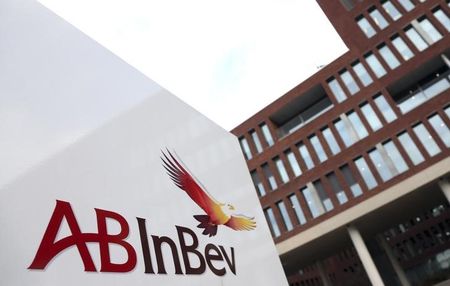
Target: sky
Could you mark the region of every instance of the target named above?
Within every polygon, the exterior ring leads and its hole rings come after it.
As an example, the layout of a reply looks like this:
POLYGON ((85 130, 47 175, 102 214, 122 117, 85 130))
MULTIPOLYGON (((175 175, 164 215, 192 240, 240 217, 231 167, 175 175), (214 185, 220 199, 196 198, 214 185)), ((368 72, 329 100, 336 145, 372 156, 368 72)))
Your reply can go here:
POLYGON ((40 2, 146 75, 227 130, 232 129, 316 72, 319 67, 327 64, 344 53, 347 49, 319 7, 315 0, 229 0, 225 1, 207 0, 51 0, 40 0, 40 2))

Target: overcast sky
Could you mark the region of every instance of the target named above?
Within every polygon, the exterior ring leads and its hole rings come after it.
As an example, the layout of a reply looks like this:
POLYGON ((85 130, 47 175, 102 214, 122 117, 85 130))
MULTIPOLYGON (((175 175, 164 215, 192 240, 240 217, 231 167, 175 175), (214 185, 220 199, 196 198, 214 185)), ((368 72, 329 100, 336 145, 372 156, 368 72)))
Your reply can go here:
POLYGON ((237 0, 218 1, 212 0, 115 0, 39 0, 46 6, 186 102, 226 129, 230 130, 317 71, 317 67, 330 62, 345 52, 346 48, 314 0, 275 0, 271 1, 237 0))

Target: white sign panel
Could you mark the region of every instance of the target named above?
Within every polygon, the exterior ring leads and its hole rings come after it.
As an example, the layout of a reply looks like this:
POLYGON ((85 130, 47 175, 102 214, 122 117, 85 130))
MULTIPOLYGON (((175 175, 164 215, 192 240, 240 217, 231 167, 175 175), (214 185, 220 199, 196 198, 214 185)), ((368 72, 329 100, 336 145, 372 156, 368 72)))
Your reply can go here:
POLYGON ((0 2, 0 159, 0 285, 287 285, 286 280, 236 138, 194 110, 35 2, 10 0, 0 2))

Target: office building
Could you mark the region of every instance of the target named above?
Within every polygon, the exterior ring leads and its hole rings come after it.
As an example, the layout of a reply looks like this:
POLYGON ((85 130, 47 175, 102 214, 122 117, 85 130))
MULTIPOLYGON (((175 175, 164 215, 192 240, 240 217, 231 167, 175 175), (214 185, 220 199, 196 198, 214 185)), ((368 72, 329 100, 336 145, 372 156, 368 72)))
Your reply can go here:
POLYGON ((319 4, 347 46, 348 51, 234 129, 233 133, 238 136, 252 178, 290 285, 432 285, 450 279, 450 148, 450 2, 446 0, 318 0, 319 4))

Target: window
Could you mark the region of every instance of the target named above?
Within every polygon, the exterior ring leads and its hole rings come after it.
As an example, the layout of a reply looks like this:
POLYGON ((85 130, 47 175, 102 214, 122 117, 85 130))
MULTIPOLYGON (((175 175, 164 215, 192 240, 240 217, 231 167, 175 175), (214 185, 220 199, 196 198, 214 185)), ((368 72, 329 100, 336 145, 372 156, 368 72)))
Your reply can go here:
POLYGON ((262 167, 264 175, 265 175, 267 180, 268 180, 271 190, 274 190, 278 188, 276 181, 272 173, 268 164, 264 164, 262 167))
POLYGON ((417 165, 424 161, 424 158, 422 154, 410 136, 407 132, 401 133, 403 134, 398 135, 399 142, 400 142, 403 148, 408 155, 409 159, 410 158, 414 165, 417 165))
POLYGON ((321 85, 317 84, 304 93, 294 98, 270 116, 271 120, 278 126, 279 137, 283 137, 296 131, 306 124, 319 116, 331 108, 333 105, 330 99, 321 85))
POLYGON ((293 229, 293 226, 288 213, 285 205, 283 201, 281 201, 277 203, 277 206, 280 212, 285 226, 288 232, 289 231, 293 229))
POLYGON ((357 23, 361 30, 363 31, 367 38, 369 38, 373 37, 376 33, 374 29, 370 23, 369 24, 368 20, 361 16, 361 17, 357 19, 357 23))
POLYGON ((388 142, 383 143, 383 147, 387 154, 390 158, 398 173, 402 173, 408 170, 409 169, 406 163, 395 145, 391 140, 387 141, 388 142))
POLYGON ((406 61, 413 57, 414 55, 413 53, 406 44, 403 39, 399 36, 394 36, 392 39, 392 43, 397 50, 401 55, 405 61, 406 61))
POLYGON ((277 223, 272 209, 270 208, 266 208, 265 211, 266 217, 269 223, 270 227, 271 230, 274 237, 278 237, 281 235, 280 230, 277 223))
POLYGON ((446 107, 444 111, 449 119, 450 119, 450 106, 446 107))
POLYGON ((399 66, 400 64, 399 60, 397 59, 391 50, 387 45, 383 45, 379 47, 379 51, 381 55, 384 60, 392 70, 399 66))
POLYGON ((374 101, 380 111, 387 122, 389 123, 397 119, 397 117, 390 106, 386 100, 383 95, 380 94, 374 98, 374 101))
POLYGON ((301 169, 295 156, 293 152, 289 150, 285 153, 289 163, 293 172, 296 177, 302 174, 301 169))
POLYGON ((425 50, 428 46, 428 45, 415 29, 411 26, 405 30, 405 32, 407 36, 418 50, 421 51, 425 50))
POLYGON ((289 199, 295 212, 298 222, 302 225, 306 223, 306 219, 304 214, 297 197, 294 193, 293 195, 289 196, 289 199))
POLYGON ((360 139, 362 139, 369 135, 361 120, 359 116, 356 112, 355 113, 354 111, 347 114, 347 117, 351 123, 355 131, 359 138, 360 139))
POLYGON ((272 146, 274 143, 272 136, 268 127, 265 123, 264 123, 260 125, 260 127, 261 129, 265 140, 268 145, 268 146, 272 146))
POLYGON ((428 36, 431 40, 431 43, 428 44, 430 44, 434 43, 442 39, 442 36, 429 20, 425 17, 420 19, 419 19, 418 23, 423 30, 428 36))
POLYGON ((339 183, 335 173, 332 172, 332 173, 327 174, 326 177, 332 188, 338 200, 341 205, 347 202, 349 200, 348 199, 343 189, 339 183))
POLYGON ((391 85, 388 89, 397 105, 401 111, 404 114, 421 105, 425 102, 450 88, 450 78, 449 80, 450 71, 448 67, 439 59, 440 68, 436 68, 437 63, 433 63, 434 69, 426 64, 416 69, 414 74, 404 77, 400 83, 398 84, 391 85))
POLYGON ((356 138, 350 133, 349 129, 346 125, 343 120, 340 119, 334 123, 335 126, 342 140, 346 146, 347 148, 356 142, 356 138))
POLYGON ((360 108, 366 119, 373 131, 376 131, 382 127, 382 124, 378 117, 374 111, 372 107, 369 103, 364 103, 360 108))
POLYGON ((261 143, 257 134, 255 131, 251 131, 250 134, 254 142, 256 149, 258 153, 261 153, 263 150, 261 143))
POLYGON ((366 86, 370 85, 373 81, 372 79, 363 65, 362 65, 359 61, 354 64, 353 65, 353 69, 357 75, 359 79, 360 79, 364 86, 366 86))
POLYGON ((348 165, 343 165, 345 166, 340 167, 340 170, 344 176, 346 182, 350 188, 351 191, 354 197, 358 197, 358 196, 362 195, 362 190, 360 186, 355 179, 348 165))
POLYGON ((428 119, 429 122, 440 138, 444 143, 447 147, 450 147, 450 131, 442 119, 438 114, 434 115, 428 119))
POLYGON ((375 166, 383 181, 385 182, 391 179, 394 175, 392 171, 387 164, 388 164, 386 158, 382 156, 382 155, 378 149, 374 149, 369 152, 369 156, 372 162, 375 166))
POLYGON ((309 152, 307 148, 304 144, 303 145, 302 143, 298 145, 298 148, 299 152, 303 159, 305 163, 307 168, 310 169, 314 167, 314 164, 309 152))
POLYGON ((360 157, 355 160, 354 161, 355 164, 364 181, 366 185, 369 190, 372 189, 378 185, 376 180, 373 175, 364 158, 360 157))
POLYGON ((398 1, 403 7, 407 12, 412 11, 410 10, 414 9, 414 4, 409 0, 398 0, 398 1))
POLYGON ((334 207, 331 200, 330 199, 326 193, 322 183, 320 180, 316 180, 318 181, 313 182, 313 185, 318 194, 319 197, 324 207, 327 212, 333 209, 334 207))
POLYGON ((289 177, 287 173, 284 165, 282 160, 278 157, 274 159, 275 164, 280 175, 281 179, 283 183, 287 183, 289 181, 289 177))
POLYGON ((387 27, 388 25, 388 23, 381 13, 375 8, 369 12, 369 14, 370 16, 377 25, 381 30, 387 27))
POLYGON ((243 137, 239 139, 239 140, 241 147, 242 150, 247 160, 253 159, 252 158, 252 156, 247 140, 243 137))
POLYGON ((306 201, 311 213, 312 217, 315 218, 319 216, 325 212, 325 211, 319 199, 315 190, 310 190, 310 188, 306 187, 301 190, 301 191, 306 201))
POLYGON ((378 78, 379 78, 385 75, 386 73, 386 71, 378 59, 374 54, 370 53, 366 55, 365 58, 369 66, 378 78))
POLYGON ((315 135, 313 135, 313 136, 309 138, 311 143, 311 144, 316 152, 317 155, 321 163, 327 160, 327 156, 317 136, 315 135))
POLYGON ((341 72, 340 76, 345 85, 349 91, 351 95, 355 94, 356 93, 360 90, 357 84, 351 74, 346 70, 342 71, 344 72, 341 72))
POLYGON ((428 131, 422 123, 421 123, 412 128, 414 129, 413 130, 416 135, 421 142, 423 146, 431 157, 441 152, 440 148, 438 146, 428 131))
POLYGON ((450 18, 439 8, 433 11, 433 13, 434 17, 445 27, 448 32, 450 32, 450 18))
POLYGON ((382 6, 388 15, 395 21, 401 17, 402 15, 398 10, 391 2, 392 1, 387 1, 383 3, 382 6))
POLYGON ((354 4, 353 0, 340 0, 341 3, 346 9, 348 11, 352 10, 354 8, 354 4))
POLYGON ((330 148, 330 149, 334 156, 335 155, 341 151, 341 150, 330 128, 327 127, 321 131, 330 148))
POLYGON ((335 78, 333 78, 328 81, 328 84, 334 96, 338 102, 342 102, 343 101, 347 98, 343 90, 340 85, 335 78))
POLYGON ((256 171, 252 171, 251 174, 252 179, 255 187, 259 194, 259 196, 264 196, 266 193, 264 186, 261 181, 259 177, 257 172, 256 171))

